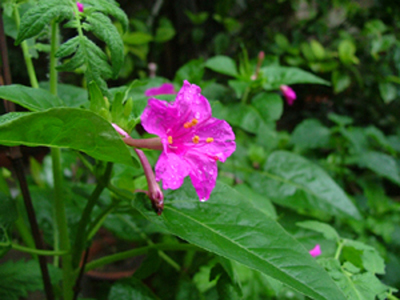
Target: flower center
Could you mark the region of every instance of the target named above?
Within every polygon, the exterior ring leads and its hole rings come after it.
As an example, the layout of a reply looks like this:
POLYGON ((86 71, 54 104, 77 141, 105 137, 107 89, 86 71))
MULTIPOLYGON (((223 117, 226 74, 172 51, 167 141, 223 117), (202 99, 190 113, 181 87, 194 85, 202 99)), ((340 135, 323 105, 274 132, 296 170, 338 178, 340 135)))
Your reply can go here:
POLYGON ((192 139, 192 140, 194 144, 198 144, 200 140, 199 136, 195 135, 192 139))
POLYGON ((192 122, 188 122, 184 123, 184 128, 186 128, 187 129, 192 127, 198 124, 199 120, 198 122, 198 119, 194 118, 190 121, 192 122))

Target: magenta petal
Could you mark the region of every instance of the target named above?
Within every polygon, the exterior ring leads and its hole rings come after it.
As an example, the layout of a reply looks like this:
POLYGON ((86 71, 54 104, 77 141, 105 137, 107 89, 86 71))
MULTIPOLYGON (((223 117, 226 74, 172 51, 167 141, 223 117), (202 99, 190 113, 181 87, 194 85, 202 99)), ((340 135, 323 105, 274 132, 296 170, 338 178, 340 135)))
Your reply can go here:
POLYGON ((190 121, 194 118, 201 122, 211 117, 211 109, 210 105, 208 101, 205 97, 200 94, 201 90, 196 84, 191 84, 185 79, 184 84, 178 93, 175 101, 174 105, 179 108, 180 113, 180 117, 183 122, 190 121))
POLYGON ((218 161, 225 162, 226 158, 230 156, 234 152, 236 148, 235 140, 235 136, 230 125, 226 121, 217 119, 215 118, 211 118, 206 122, 199 127, 194 133, 199 136, 202 142, 201 146, 201 150, 208 155, 214 157, 218 157, 218 161), (209 143, 205 142, 208 138, 212 138, 213 142, 209 143))
POLYGON ((160 157, 155 167, 156 177, 156 181, 162 180, 164 190, 165 189, 175 189, 179 188, 182 184, 186 176, 189 175, 190 169, 190 165, 179 156, 173 153, 167 153, 163 152, 160 157))
POLYGON ((316 257, 320 255, 321 255, 322 251, 321 252, 320 246, 318 243, 313 249, 309 251, 310 255, 314 257, 316 257))
POLYGON ((193 185, 199 197, 199 201, 205 201, 209 199, 211 193, 215 186, 218 173, 217 162, 213 159, 196 153, 192 153, 186 157, 191 165, 191 170, 189 175, 191 179, 193 185))
POLYGON ((148 104, 143 113, 141 117, 141 121, 144 128, 147 132, 160 136, 161 138, 166 136, 168 128, 170 128, 171 124, 175 124, 179 120, 177 117, 178 113, 177 109, 168 104, 168 102, 151 98, 148 100, 148 104))
POLYGON ((165 83, 160 86, 161 87, 156 87, 150 88, 145 91, 145 96, 148 97, 160 95, 169 94, 176 94, 174 87, 174 85, 170 83, 165 83))

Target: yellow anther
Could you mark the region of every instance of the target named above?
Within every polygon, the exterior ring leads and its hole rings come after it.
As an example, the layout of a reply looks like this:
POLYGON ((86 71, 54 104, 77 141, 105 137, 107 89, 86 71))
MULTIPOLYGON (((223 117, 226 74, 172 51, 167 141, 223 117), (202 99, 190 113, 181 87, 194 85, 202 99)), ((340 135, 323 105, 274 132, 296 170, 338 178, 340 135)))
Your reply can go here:
POLYGON ((197 125, 199 121, 195 118, 193 118, 191 122, 192 126, 193 126, 197 125))
POLYGON ((192 123, 188 122, 184 123, 184 128, 188 129, 188 128, 192 127, 192 123))
POLYGON ((168 136, 168 143, 171 144, 173 143, 173 139, 172 136, 168 136))
POLYGON ((197 142, 198 144, 200 140, 199 136, 195 135, 197 136, 194 136, 192 139, 193 143, 197 144, 197 142))
POLYGON ((215 140, 211 137, 208 137, 206 140, 207 143, 211 143, 215 140))

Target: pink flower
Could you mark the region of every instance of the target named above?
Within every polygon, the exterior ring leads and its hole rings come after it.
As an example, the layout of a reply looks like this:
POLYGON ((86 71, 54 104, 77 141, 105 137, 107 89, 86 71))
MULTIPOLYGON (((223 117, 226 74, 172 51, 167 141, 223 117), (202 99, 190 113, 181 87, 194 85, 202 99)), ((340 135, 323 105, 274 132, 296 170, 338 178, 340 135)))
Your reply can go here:
POLYGON ((311 256, 316 257, 320 255, 321 255, 322 251, 321 252, 320 246, 319 244, 315 244, 317 245, 311 250, 309 252, 311 256))
POLYGON ((158 87, 150 88, 145 91, 145 96, 148 97, 166 94, 176 94, 173 84, 169 83, 165 83, 158 87))
POLYGON ((148 105, 141 116, 142 124, 146 131, 159 136, 163 145, 163 151, 155 167, 157 181, 162 180, 164 189, 178 189, 182 184, 185 177, 189 176, 201 201, 206 201, 210 196, 212 190, 215 186, 217 175, 217 161, 224 161, 234 152, 236 147, 234 134, 231 127, 226 121, 211 117, 211 108, 207 99, 200 94, 201 89, 185 80, 181 89, 178 93, 175 101, 170 103, 152 98, 148 99, 148 105))
POLYGON ((293 104, 297 97, 296 94, 293 89, 286 85, 282 85, 281 84, 280 89, 282 92, 284 97, 285 97, 288 104, 289 105, 293 105, 293 104))
POLYGON ((83 12, 84 8, 84 5, 82 3, 78 2, 76 2, 77 8, 78 6, 78 11, 81 12, 83 12))

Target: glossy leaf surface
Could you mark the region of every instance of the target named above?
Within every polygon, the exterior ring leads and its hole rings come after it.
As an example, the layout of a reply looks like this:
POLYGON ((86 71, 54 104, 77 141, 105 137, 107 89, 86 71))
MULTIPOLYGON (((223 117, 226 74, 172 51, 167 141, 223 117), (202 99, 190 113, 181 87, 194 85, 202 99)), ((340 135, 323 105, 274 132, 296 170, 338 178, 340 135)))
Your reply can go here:
POLYGON ((0 144, 11 146, 20 145, 33 146, 44 146, 64 148, 68 148, 84 152, 97 159, 124 164, 132 165, 133 161, 127 147, 123 142, 118 134, 108 122, 94 113, 86 110, 71 108, 55 108, 42 112, 17 114, 14 119, 13 114, 7 114, 0 117, 0 144))
POLYGON ((254 208, 252 204, 240 194, 228 186, 218 182, 209 200, 205 203, 199 202, 193 188, 187 182, 178 190, 166 194, 164 213, 159 217, 151 208, 150 203, 141 199, 135 199, 133 205, 152 222, 193 244, 227 258, 235 260, 251 268, 256 269, 315 299, 345 299, 343 295, 328 276, 303 247, 276 222, 270 218, 264 213, 254 208))
POLYGON ((15 85, 0 86, 0 98, 13 102, 22 106, 32 111, 42 111, 50 108, 59 107, 63 105, 62 100, 56 96, 52 95, 49 91, 42 89, 37 89, 17 84, 13 84, 15 85))
POLYGON ((266 90, 277 90, 282 85, 288 85, 304 83, 310 83, 317 84, 330 85, 329 82, 318 77, 311 73, 302 70, 297 68, 292 67, 270 66, 271 67, 262 68, 261 71, 266 80, 265 84, 262 86, 266 90))
POLYGON ((350 217, 359 219, 360 215, 357 209, 341 188, 329 176, 326 172, 316 165, 301 156, 285 151, 275 151, 269 157, 264 167, 264 172, 255 172, 250 175, 249 182, 258 193, 267 195, 273 201, 278 204, 296 209, 315 210, 333 215, 344 217, 350 217))

